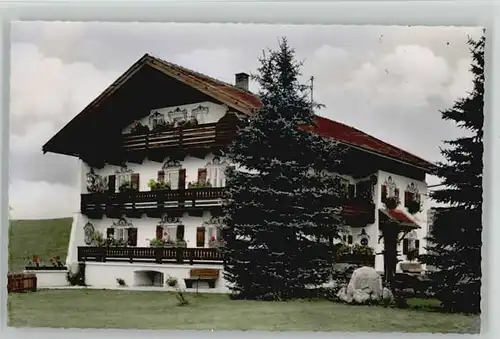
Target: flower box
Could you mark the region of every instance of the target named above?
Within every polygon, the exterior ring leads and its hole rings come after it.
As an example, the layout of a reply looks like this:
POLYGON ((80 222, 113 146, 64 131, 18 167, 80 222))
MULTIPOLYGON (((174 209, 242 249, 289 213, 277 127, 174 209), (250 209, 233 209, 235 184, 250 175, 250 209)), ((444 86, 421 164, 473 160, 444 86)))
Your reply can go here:
POLYGON ((66 266, 56 266, 50 265, 40 266, 36 266, 28 265, 30 266, 25 266, 25 270, 30 271, 40 270, 57 271, 64 271, 68 269, 66 266))

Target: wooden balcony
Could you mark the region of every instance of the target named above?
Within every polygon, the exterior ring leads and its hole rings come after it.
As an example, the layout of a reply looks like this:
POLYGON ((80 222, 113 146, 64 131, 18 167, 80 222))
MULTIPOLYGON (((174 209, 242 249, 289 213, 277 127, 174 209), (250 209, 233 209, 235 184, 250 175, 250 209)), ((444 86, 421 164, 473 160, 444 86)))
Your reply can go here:
POLYGON ((130 217, 140 217, 143 213, 153 216, 159 216, 163 213, 171 211, 192 212, 197 212, 221 207, 224 189, 222 188, 201 188, 178 190, 133 191, 114 193, 93 193, 81 195, 81 212, 89 217, 100 218, 105 214, 109 217, 118 217, 124 214, 130 217))
POLYGON ((176 149, 193 150, 214 147, 221 147, 225 145, 233 139, 237 130, 234 125, 215 123, 211 123, 193 126, 171 128, 163 131, 151 131, 139 134, 136 133, 123 135, 123 143, 122 147, 125 152, 143 152, 170 149, 176 149))
MULTIPOLYGON (((182 264, 224 264, 224 259, 220 251, 215 248, 173 248, 151 247, 84 247, 78 247, 78 261, 81 262, 89 261, 94 262, 119 262, 142 263, 154 263, 161 264, 165 263, 182 264)), ((375 255, 348 255, 335 259, 336 263, 364 265, 375 267, 375 255)))
POLYGON ((375 222, 375 204, 366 200, 362 199, 358 199, 354 198, 347 201, 344 205, 342 211, 342 215, 346 220, 349 225, 355 227, 363 227, 367 225, 375 222))
POLYGON ((124 262, 137 263, 137 262, 162 264, 163 263, 188 264, 223 264, 223 258, 221 253, 216 248, 178 248, 146 247, 78 247, 78 262, 88 261, 101 262, 124 262))

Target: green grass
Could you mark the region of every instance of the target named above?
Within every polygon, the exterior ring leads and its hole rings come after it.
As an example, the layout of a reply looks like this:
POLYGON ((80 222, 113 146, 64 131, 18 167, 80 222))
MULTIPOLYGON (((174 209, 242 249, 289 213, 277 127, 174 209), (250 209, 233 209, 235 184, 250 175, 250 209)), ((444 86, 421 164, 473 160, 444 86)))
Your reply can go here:
POLYGON ((64 262, 67 252, 71 229, 72 218, 66 218, 64 219, 26 220, 13 220, 10 222, 9 237, 9 271, 13 272, 22 271, 27 262, 27 258, 31 258, 36 255, 47 263, 52 256, 60 256, 62 261, 64 262))
MULTIPOLYGON (((447 314, 411 309, 404 310, 374 306, 353 306, 327 301, 300 301, 278 302, 242 301, 231 300, 225 295, 188 293, 186 297, 190 303, 186 306, 178 307, 175 293, 101 290, 82 289, 84 290, 44 290, 32 293, 9 295, 9 326, 20 327, 110 328, 139 329, 227 330, 296 331, 329 331, 424 332, 432 332, 479 333, 479 317, 460 314, 447 314)), ((429 302, 410 301, 410 305, 421 306, 429 302)))

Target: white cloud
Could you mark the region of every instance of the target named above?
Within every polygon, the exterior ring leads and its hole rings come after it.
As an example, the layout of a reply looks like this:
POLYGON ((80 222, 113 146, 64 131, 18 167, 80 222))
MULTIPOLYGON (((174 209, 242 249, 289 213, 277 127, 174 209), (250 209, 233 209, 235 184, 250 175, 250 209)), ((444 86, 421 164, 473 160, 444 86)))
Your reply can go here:
POLYGON ((61 184, 53 184, 41 181, 37 182, 24 181, 20 180, 11 183, 9 189, 9 204, 13 209, 10 216, 14 219, 40 219, 66 217, 71 216, 71 213, 78 211, 79 207, 79 196, 77 188, 61 184))
POLYGON ((11 53, 12 66, 11 71, 11 114, 15 116, 37 116, 46 119, 61 118, 68 121, 117 78, 118 73, 97 69, 93 64, 78 62, 67 64, 58 58, 44 56, 35 45, 26 43, 13 43, 11 53))

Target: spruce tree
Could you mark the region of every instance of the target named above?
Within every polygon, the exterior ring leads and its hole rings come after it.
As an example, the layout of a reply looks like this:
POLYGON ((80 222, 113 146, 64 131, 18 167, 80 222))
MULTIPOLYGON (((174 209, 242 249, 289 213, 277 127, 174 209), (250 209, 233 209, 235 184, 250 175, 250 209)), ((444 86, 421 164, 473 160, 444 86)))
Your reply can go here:
POLYGON ((327 282, 331 275, 333 256, 332 239, 337 238, 344 221, 337 215, 344 196, 339 179, 331 175, 340 163, 344 150, 336 143, 304 130, 301 126, 312 126, 314 122, 313 108, 318 106, 309 99, 309 87, 299 82, 301 63, 295 61, 294 50, 289 47, 286 39, 281 39, 278 50, 270 50, 260 58, 261 66, 254 78, 260 85, 259 96, 263 105, 259 111, 247 120, 228 150, 227 156, 236 166, 228 170, 223 236, 225 244, 223 250, 227 260, 224 275, 234 294, 242 298, 274 300, 280 300, 304 296, 306 289, 327 282))
POLYGON ((484 34, 480 39, 468 41, 473 58, 471 70, 474 76, 473 92, 456 102, 452 108, 441 112, 443 119, 453 121, 466 132, 466 136, 446 142, 447 147, 441 151, 446 161, 437 164, 435 174, 442 178, 442 184, 445 188, 432 192, 431 197, 436 201, 447 205, 447 207, 436 208, 433 227, 428 238, 427 255, 422 256, 421 261, 437 268, 430 276, 433 282, 432 289, 446 310, 454 312, 480 313, 480 308, 482 225, 482 217, 483 129, 484 63, 484 49, 485 39, 484 34))

